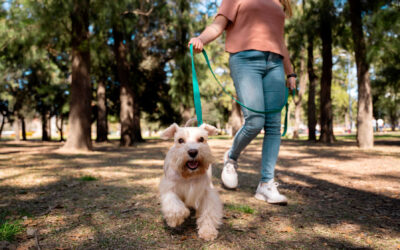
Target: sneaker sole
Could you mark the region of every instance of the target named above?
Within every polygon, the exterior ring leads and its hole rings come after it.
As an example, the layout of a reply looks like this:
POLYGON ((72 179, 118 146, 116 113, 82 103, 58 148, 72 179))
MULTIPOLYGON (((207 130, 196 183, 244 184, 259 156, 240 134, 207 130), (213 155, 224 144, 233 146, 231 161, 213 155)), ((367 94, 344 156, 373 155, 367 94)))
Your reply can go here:
POLYGON ((267 203, 277 205, 285 206, 287 205, 287 201, 278 202, 274 202, 267 199, 264 195, 257 193, 253 196, 256 198, 256 199, 267 202, 267 203))
POLYGON ((238 185, 234 186, 235 187, 230 187, 226 186, 222 180, 221 181, 223 188, 230 190, 236 190, 236 189, 238 185))

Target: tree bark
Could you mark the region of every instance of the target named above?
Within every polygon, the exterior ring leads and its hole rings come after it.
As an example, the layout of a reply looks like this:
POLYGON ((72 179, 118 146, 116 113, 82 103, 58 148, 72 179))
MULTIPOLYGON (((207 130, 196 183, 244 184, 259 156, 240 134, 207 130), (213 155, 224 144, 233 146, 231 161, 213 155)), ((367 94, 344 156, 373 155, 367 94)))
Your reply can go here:
POLYGON ((298 99, 294 98, 293 99, 295 106, 295 121, 293 135, 293 139, 298 139, 299 137, 299 131, 301 120, 301 112, 302 100, 304 93, 307 80, 307 73, 305 57, 305 52, 303 48, 301 51, 300 66, 300 70, 299 75, 300 73, 299 85, 299 89, 297 94, 297 98, 298 99))
POLYGON ((97 93, 97 136, 96 141, 98 142, 102 142, 107 141, 108 129, 107 118, 107 114, 106 93, 106 86, 105 81, 102 80, 98 82, 97 93))
POLYGON ((60 116, 56 116, 56 126, 60 133, 60 142, 64 141, 63 134, 63 126, 64 118, 62 114, 58 115, 60 116), (60 126, 58 126, 58 122, 60 119, 60 126))
POLYGON ((46 111, 42 111, 41 115, 42 129, 42 141, 49 141, 48 126, 47 112, 46 111))
POLYGON ((321 88, 320 93, 320 116, 321 134, 319 140, 321 142, 328 143, 332 143, 335 139, 333 133, 333 125, 332 102, 331 95, 332 73, 332 65, 333 67, 332 58, 332 15, 330 12, 333 7, 331 0, 324 0, 322 6, 320 20, 320 35, 322 42, 322 56, 323 60, 322 67, 321 88))
POLYGON ((143 142, 144 140, 141 134, 140 114, 140 107, 139 102, 135 102, 134 109, 134 141, 137 142, 143 142))
POLYGON ((72 56, 72 74, 69 121, 69 131, 66 143, 63 148, 69 150, 92 150, 91 131, 91 95, 90 72, 90 56, 89 33, 88 29, 89 21, 89 0, 73 0, 73 10, 71 14, 72 28, 71 38, 72 56))
POLYGON ((316 113, 315 94, 316 96, 316 82, 317 78, 314 71, 314 45, 313 41, 314 37, 310 35, 308 37, 308 48, 307 46, 308 60, 307 65, 309 82, 308 105, 308 109, 307 113, 308 119, 308 140, 311 141, 316 141, 316 130, 315 128, 317 124, 316 113))
POLYGON ((135 123, 134 119, 135 105, 135 98, 134 93, 129 81, 130 71, 130 66, 127 60, 127 47, 124 43, 123 36, 118 27, 115 24, 113 27, 114 47, 114 51, 117 63, 117 70, 118 78, 121 84, 120 89, 120 117, 121 131, 120 146, 130 146, 134 144, 135 138, 135 123))
POLYGON ((27 140, 26 135, 26 126, 24 117, 20 117, 21 124, 22 134, 22 140, 25 141, 27 140))
POLYGON ((349 0, 350 10, 350 15, 353 39, 356 63, 357 67, 358 97, 357 122, 357 143, 360 148, 372 148, 374 144, 372 121, 373 114, 371 89, 369 71, 369 64, 366 58, 366 45, 362 28, 361 4, 360 0, 349 0))
POLYGON ((0 138, 1 140, 2 132, 4 127, 6 116, 5 114, 1 112, 0 114, 2 117, 2 121, 0 127, 0 138))

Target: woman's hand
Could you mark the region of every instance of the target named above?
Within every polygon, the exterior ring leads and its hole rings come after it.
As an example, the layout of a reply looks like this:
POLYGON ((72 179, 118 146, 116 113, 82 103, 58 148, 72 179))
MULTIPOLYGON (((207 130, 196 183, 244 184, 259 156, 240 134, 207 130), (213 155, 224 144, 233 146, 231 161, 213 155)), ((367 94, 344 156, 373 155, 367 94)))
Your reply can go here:
POLYGON ((194 37, 193 39, 192 37, 188 44, 189 49, 190 47, 190 45, 193 44, 193 49, 195 53, 199 53, 202 52, 204 44, 203 43, 201 39, 197 37, 194 37))
POLYGON ((291 77, 287 79, 287 82, 286 86, 290 89, 288 90, 292 90, 296 88, 296 79, 295 77, 291 77))

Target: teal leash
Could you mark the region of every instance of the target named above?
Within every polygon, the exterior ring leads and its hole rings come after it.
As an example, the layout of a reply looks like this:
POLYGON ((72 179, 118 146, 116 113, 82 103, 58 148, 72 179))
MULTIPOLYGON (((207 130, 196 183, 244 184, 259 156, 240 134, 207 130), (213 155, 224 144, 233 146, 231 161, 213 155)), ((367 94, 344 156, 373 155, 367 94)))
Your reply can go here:
MULTIPOLYGON (((277 109, 267 111, 263 111, 255 110, 251 108, 246 106, 238 100, 230 93, 227 91, 217 78, 212 68, 206 52, 203 48, 202 53, 206 61, 208 67, 217 83, 219 84, 223 91, 231 97, 231 99, 238 103, 241 106, 253 112, 258 113, 266 114, 271 113, 276 113, 280 112, 285 107, 286 114, 285 115, 284 126, 284 130, 282 136, 285 136, 287 131, 288 115, 288 97, 289 93, 288 88, 286 88, 285 95, 285 102, 283 106, 277 109)), ((194 58, 193 51, 193 44, 190 45, 190 50, 192 66, 192 76, 193 90, 194 102, 198 125, 199 127, 203 123, 202 118, 202 112, 199 86, 195 68, 194 58)), ((293 98, 295 94, 295 88, 292 92, 293 98)))

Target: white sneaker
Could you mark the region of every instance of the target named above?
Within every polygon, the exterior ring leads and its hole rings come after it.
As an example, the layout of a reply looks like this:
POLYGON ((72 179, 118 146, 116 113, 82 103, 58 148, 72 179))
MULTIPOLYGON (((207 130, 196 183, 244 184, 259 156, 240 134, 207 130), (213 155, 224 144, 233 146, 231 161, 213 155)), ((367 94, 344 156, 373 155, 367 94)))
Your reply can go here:
POLYGON ((259 200, 265 201, 272 204, 287 205, 287 199, 285 195, 280 194, 277 188, 279 184, 280 183, 274 182, 274 178, 267 183, 259 183, 256 193, 254 197, 259 200))
POLYGON ((227 151, 224 156, 224 167, 221 176, 222 181, 225 187, 232 189, 236 188, 238 184, 238 176, 236 170, 238 168, 237 161, 233 160, 228 157, 228 152, 230 151, 227 151))

